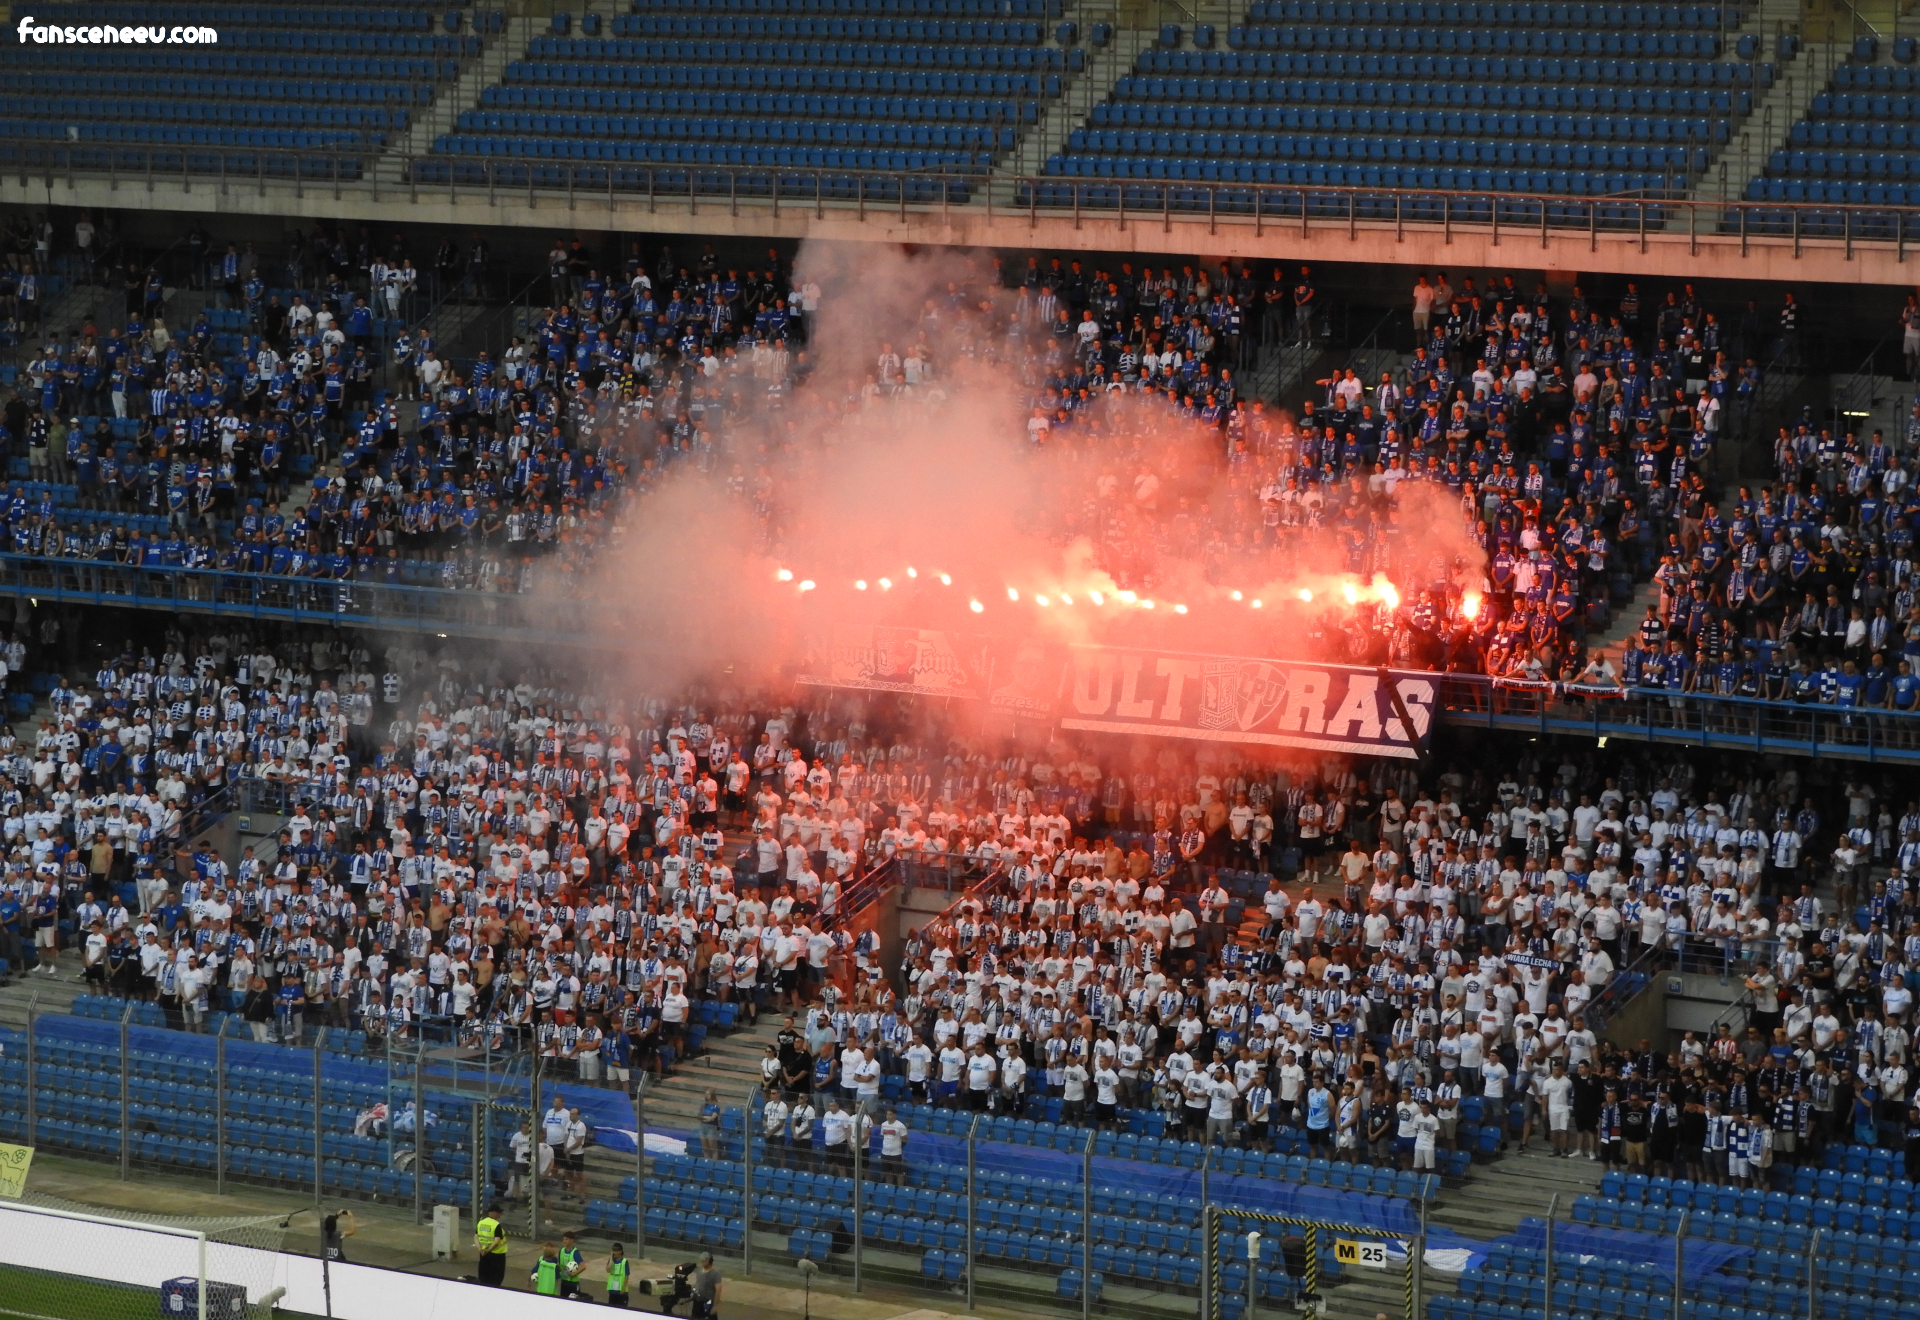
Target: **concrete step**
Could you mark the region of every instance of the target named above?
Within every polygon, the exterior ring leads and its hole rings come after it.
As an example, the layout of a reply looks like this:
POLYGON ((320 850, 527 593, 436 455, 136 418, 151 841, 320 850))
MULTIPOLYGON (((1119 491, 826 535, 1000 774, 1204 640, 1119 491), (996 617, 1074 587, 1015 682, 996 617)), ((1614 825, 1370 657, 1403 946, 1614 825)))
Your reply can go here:
MULTIPOLYGON (((1105 47, 1086 46, 1087 64, 1080 73, 1063 76, 1061 94, 1043 109, 1038 124, 1021 132, 1013 150, 1002 157, 994 172, 997 180, 1039 174, 1049 157, 1062 151, 1071 131, 1088 123, 1092 108, 1110 96, 1116 78, 1130 71, 1139 52, 1151 44, 1155 34, 1144 27, 1118 27, 1105 47)), ((1084 12, 1077 16, 1084 30, 1098 17, 1084 12)))
POLYGON ((1270 345, 1263 350, 1253 376, 1252 397, 1264 400, 1284 408, 1297 406, 1301 389, 1312 379, 1311 374, 1322 353, 1317 343, 1303 343, 1289 338, 1270 345))
POLYGON ((716 1092, 722 1107, 745 1107, 753 1087, 761 1081, 760 1062, 767 1045, 773 1044, 784 1020, 780 1015, 762 1014, 760 1024, 722 1036, 708 1036, 704 1053, 678 1064, 666 1081, 648 1085, 645 1097, 648 1124, 684 1130, 697 1126, 708 1089, 716 1092))
MULTIPOLYGON (((125 321, 125 299, 121 289, 75 282, 58 297, 42 305, 38 328, 32 333, 22 335, 18 344, 0 351, 0 359, 21 365, 39 356, 44 345, 57 337, 62 345, 88 321, 92 320, 103 342, 108 329, 121 326, 125 321)), ((168 286, 165 290, 159 319, 176 335, 190 326, 192 312, 212 303, 213 292, 168 286)))
POLYGON ((525 15, 509 15, 503 32, 484 37, 480 54, 466 62, 453 84, 442 87, 425 113, 413 117, 409 130, 374 163, 382 186, 399 186, 404 180, 405 160, 429 154, 437 137, 452 131, 460 112, 477 107, 483 90, 502 81, 507 63, 523 54, 542 20, 525 15))
POLYGON ((49 975, 36 971, 13 976, 0 989, 0 1026, 16 1030, 24 1030, 30 1013, 66 1013, 83 990, 77 955, 69 952, 58 966, 57 974, 49 975))
POLYGON ((1512 1232, 1524 1218, 1544 1216, 1557 1195, 1557 1212, 1564 1217, 1576 1196, 1596 1191, 1604 1166, 1596 1161, 1551 1156, 1545 1134, 1537 1131, 1529 1151, 1522 1153, 1513 1148, 1494 1162, 1476 1165, 1460 1187, 1450 1187, 1432 1207, 1428 1223, 1445 1226, 1464 1235, 1482 1240, 1512 1232))
MULTIPOLYGON (((1808 44, 1794 60, 1778 65, 1774 85, 1756 96, 1753 109, 1735 130, 1731 141, 1714 153, 1714 160, 1688 195, 1692 202, 1732 201, 1743 195, 1748 180, 1763 172, 1773 151, 1785 146, 1793 125, 1807 114, 1814 97, 1830 85, 1833 68, 1847 56, 1841 45, 1808 44)), ((1671 222, 1672 227, 1685 228, 1689 220, 1684 215, 1671 222)), ((1769 17, 1768 24, 1780 21, 1769 17)))
POLYGON ((1647 606, 1659 602, 1659 588, 1657 583, 1651 581, 1637 585, 1630 601, 1617 612, 1609 629, 1596 640, 1590 640, 1589 649, 1598 657, 1611 661, 1617 672, 1629 639, 1638 632, 1647 606))
POLYGON ((1882 431, 1890 443, 1898 443, 1904 434, 1914 403, 1920 392, 1914 381, 1903 377, 1852 375, 1834 378, 1834 401, 1847 428, 1865 440, 1876 430, 1882 431))

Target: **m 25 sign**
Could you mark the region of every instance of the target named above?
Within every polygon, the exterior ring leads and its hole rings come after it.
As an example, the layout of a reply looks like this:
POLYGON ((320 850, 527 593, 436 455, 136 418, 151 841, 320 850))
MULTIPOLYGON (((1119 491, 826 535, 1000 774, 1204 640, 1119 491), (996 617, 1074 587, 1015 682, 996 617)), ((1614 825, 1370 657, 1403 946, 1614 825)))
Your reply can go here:
POLYGON ((1335 1262, 1344 1267, 1355 1267, 1375 1269, 1386 1269, 1389 1262, 1389 1255, 1386 1247, 1383 1243, 1339 1239, 1335 1240, 1335 1262))
POLYGON ((1059 700, 1063 728, 1240 743, 1251 743, 1414 759, 1421 753, 1431 722, 1438 678, 1432 674, 1129 648, 1073 647, 1059 700))

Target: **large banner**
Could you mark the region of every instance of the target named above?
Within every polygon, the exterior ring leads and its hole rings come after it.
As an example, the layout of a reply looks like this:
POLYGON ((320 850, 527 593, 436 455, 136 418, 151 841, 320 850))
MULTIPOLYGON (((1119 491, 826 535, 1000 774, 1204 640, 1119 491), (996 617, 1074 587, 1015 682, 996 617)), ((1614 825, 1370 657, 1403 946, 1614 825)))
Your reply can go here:
POLYGON ((813 640, 810 653, 797 680, 805 684, 910 693, 941 697, 979 699, 985 694, 992 666, 992 640, 985 637, 901 627, 871 626, 844 626, 813 640))
POLYGON ((1385 674, 1374 669, 1129 648, 1074 647, 1060 700, 1061 728, 1295 747, 1416 759, 1429 730, 1438 679, 1429 673, 1396 671, 1385 674))
POLYGON ((847 626, 817 639, 798 680, 808 684, 983 700, 996 712, 1057 723, 1068 729, 1417 758, 1429 732, 1439 679, 1438 674, 1122 647, 1079 646, 895 627, 847 626))

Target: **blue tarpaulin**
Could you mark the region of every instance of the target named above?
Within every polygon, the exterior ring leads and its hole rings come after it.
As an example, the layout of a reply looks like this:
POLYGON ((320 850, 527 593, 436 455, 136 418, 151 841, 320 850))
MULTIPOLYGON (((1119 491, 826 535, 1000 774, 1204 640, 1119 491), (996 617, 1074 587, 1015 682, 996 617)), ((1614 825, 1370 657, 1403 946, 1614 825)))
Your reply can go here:
MULTIPOLYGON (((1674 1282, 1676 1261, 1675 1238, 1667 1235, 1557 1221, 1552 1232, 1554 1253, 1618 1260, 1651 1270, 1665 1281, 1674 1282)), ((1695 1288, 1705 1277, 1745 1261, 1754 1251, 1749 1247, 1689 1237, 1682 1253, 1680 1287, 1695 1288)), ((1506 1241, 1519 1248, 1538 1249, 1545 1247, 1546 1234, 1543 1221, 1528 1218, 1506 1241)))

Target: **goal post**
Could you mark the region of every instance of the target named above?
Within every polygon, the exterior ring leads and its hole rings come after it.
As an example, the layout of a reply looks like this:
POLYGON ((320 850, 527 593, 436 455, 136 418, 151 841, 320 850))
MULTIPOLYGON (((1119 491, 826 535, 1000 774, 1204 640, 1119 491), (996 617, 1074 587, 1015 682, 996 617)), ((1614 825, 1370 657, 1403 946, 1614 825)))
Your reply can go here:
POLYGON ((1366 1311, 1388 1314, 1399 1311, 1403 1320, 1419 1320, 1422 1242, 1418 1236, 1339 1222, 1211 1204, 1204 1208, 1203 1314, 1210 1320, 1252 1320, 1249 1310, 1266 1302, 1283 1315, 1297 1308, 1320 1310, 1325 1285, 1332 1277, 1369 1284, 1366 1311))
POLYGON ((0 1201, 0 1320, 153 1320, 258 1320, 271 1311, 279 1220, 259 1221, 209 1221, 209 1227, 189 1227, 143 1219, 124 1218, 16 1201, 0 1201))

